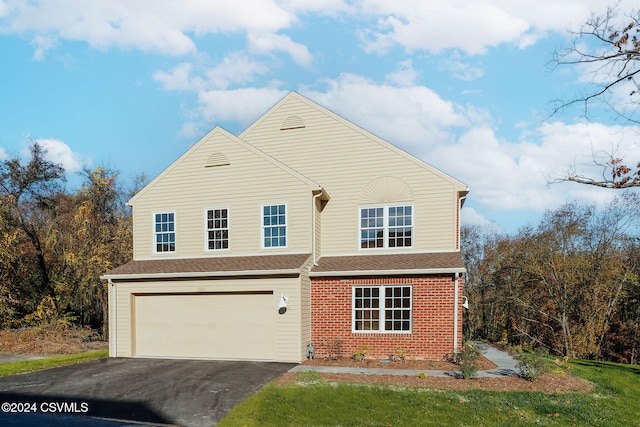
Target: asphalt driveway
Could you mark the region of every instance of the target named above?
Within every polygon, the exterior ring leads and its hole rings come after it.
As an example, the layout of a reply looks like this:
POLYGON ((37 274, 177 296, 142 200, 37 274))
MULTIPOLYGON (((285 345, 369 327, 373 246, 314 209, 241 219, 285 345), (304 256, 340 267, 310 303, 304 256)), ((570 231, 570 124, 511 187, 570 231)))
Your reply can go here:
POLYGON ((45 425, 54 426, 71 425, 96 425, 111 426, 144 423, 153 425, 208 426, 214 425, 235 405, 255 392, 272 379, 292 368, 295 364, 250 362, 187 360, 109 358, 75 365, 0 378, 0 425, 6 426, 45 425), (121 421, 115 423, 104 419, 121 421))

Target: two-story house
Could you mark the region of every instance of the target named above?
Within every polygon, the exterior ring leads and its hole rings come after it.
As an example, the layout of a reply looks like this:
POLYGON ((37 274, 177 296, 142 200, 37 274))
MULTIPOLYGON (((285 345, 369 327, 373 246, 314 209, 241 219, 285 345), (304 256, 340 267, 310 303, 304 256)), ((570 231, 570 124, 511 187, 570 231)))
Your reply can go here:
POLYGON ((440 359, 461 346, 461 291, 464 269, 459 248, 460 209, 468 192, 467 186, 298 94, 290 93, 237 137, 217 126, 129 201, 133 211, 134 260, 108 273, 110 356, 233 359, 298 362, 304 359, 308 342, 312 342, 319 358, 330 352, 346 356, 367 345, 370 357, 385 357, 403 350, 415 358, 440 359))

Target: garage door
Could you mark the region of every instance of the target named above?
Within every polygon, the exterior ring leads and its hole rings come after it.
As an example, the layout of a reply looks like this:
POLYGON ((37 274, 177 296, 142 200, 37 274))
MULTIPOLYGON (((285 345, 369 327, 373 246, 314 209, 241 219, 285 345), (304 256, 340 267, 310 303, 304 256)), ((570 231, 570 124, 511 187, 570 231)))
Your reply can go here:
POLYGON ((216 358, 224 359, 275 360, 275 318, 274 297, 271 291, 239 293, 174 294, 134 295, 134 347, 136 356, 149 357, 216 358))

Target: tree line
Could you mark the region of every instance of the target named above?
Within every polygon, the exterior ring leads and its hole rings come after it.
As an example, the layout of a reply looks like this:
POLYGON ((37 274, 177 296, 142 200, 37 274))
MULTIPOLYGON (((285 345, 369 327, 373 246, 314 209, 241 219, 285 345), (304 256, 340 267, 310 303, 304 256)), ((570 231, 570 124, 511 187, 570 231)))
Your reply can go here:
POLYGON ((89 327, 99 331, 106 339, 107 312, 107 286, 99 277, 107 271, 130 260, 132 255, 132 229, 130 213, 125 203, 130 194, 119 186, 116 173, 104 167, 82 171, 83 183, 77 191, 68 191, 65 186, 66 179, 64 167, 46 159, 46 151, 36 142, 31 142, 28 159, 14 157, 0 162, 0 327, 5 328, 53 324, 89 327))
POLYGON ((635 193, 624 193, 603 209, 573 202, 546 213, 538 225, 523 228, 513 234, 494 233, 477 226, 463 228, 463 257, 468 270, 468 278, 465 291, 469 299, 469 309, 464 312, 464 329, 467 336, 531 348, 542 347, 557 355, 632 363, 638 363, 640 351, 640 240, 639 236, 640 198, 635 193))

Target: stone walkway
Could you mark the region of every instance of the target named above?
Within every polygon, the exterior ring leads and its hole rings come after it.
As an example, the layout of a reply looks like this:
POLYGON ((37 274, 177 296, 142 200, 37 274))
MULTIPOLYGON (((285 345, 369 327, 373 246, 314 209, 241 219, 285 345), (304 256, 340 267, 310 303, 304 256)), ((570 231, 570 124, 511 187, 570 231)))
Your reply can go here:
MULTIPOLYGON (((428 370, 391 369, 375 368, 358 368, 344 367, 322 366, 298 365, 290 370, 290 372, 295 372, 312 371, 330 373, 364 374, 416 376, 418 373, 423 372, 429 376, 456 377, 456 371, 428 370)), ((475 377, 494 377, 517 376, 517 371, 516 362, 512 356, 505 352, 497 349, 484 343, 476 342, 484 357, 497 365, 496 369, 485 371, 478 371, 475 377)))

